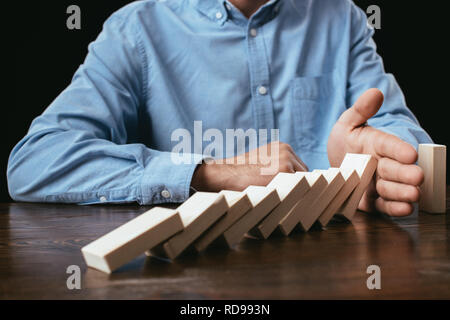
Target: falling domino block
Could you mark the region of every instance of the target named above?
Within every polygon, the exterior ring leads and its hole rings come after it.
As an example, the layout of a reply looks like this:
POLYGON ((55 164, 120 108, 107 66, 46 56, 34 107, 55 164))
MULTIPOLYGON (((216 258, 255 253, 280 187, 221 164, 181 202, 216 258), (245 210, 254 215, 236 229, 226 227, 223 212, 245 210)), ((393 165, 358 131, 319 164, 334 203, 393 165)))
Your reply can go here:
POLYGON ((339 168, 331 168, 327 170, 316 170, 312 171, 322 174, 327 181, 327 185, 325 189, 304 211, 308 214, 302 215, 300 222, 300 224, 304 231, 308 231, 314 223, 317 221, 321 214, 332 201, 345 184, 345 180, 339 168))
POLYGON ((304 231, 308 231, 314 223, 319 217, 322 212, 327 206, 334 198, 343 186, 345 182, 345 180, 341 173, 339 169, 335 168, 331 168, 327 170, 318 170, 312 171, 323 175, 327 182, 327 185, 324 190, 308 207, 304 209, 305 213, 300 220, 300 225, 304 231))
POLYGON ((354 190, 360 181, 359 175, 357 173, 354 169, 345 168, 340 170, 345 182, 344 186, 340 189, 338 193, 331 202, 321 214, 318 220, 319 224, 323 227, 327 225, 334 215, 347 199, 354 190))
POLYGON ((88 266, 107 273, 110 273, 145 252, 147 249, 155 247, 175 234, 183 230, 183 224, 179 214, 177 211, 159 207, 155 207, 96 240, 81 249, 85 260, 88 266))
POLYGON ((253 206, 253 208, 227 230, 223 235, 225 240, 229 247, 232 247, 240 242, 247 232, 248 232, 253 228, 271 211, 280 203, 280 198, 276 190, 270 188, 258 186, 250 186, 243 191, 246 192, 253 206))
POLYGON ((229 208, 226 214, 212 227, 195 242, 195 247, 197 251, 201 251, 205 249, 215 240, 219 237, 232 225, 246 213, 253 208, 253 207, 246 193, 242 192, 224 190, 219 193, 224 195, 226 201, 227 201, 229 208))
POLYGON ((309 228, 304 223, 308 224, 310 220, 307 216, 309 214, 308 209, 322 193, 328 185, 326 178, 320 173, 316 172, 297 172, 296 175, 303 176, 305 177, 310 187, 310 189, 306 194, 290 211, 284 218, 280 221, 279 226, 284 235, 289 235, 296 226, 300 223, 306 232, 309 228))
POLYGON ((347 153, 341 165, 341 169, 355 169, 360 177, 360 182, 347 200, 339 210, 339 214, 343 216, 349 220, 351 220, 356 212, 360 201, 363 195, 371 181, 376 169, 377 165, 377 160, 373 156, 365 154, 357 154, 347 153))
MULTIPOLYGON (((163 253, 170 259, 174 259, 178 256, 197 239, 222 216, 224 215, 229 208, 227 203, 223 194, 203 192, 197 192, 181 205, 177 208, 184 226, 184 230, 171 238, 166 242, 162 246, 163 253)), ((158 255, 162 251, 158 249, 154 251, 158 255)))
POLYGON ((420 188, 421 190, 421 198, 419 202, 419 209, 431 213, 446 213, 446 145, 426 144, 419 144, 418 153, 419 153, 418 160, 418 165, 424 170, 424 181, 420 188))
POLYGON ((252 230, 252 234, 262 238, 267 239, 277 227, 282 218, 288 214, 288 213, 303 196, 309 191, 310 187, 304 176, 288 173, 278 173, 268 185, 267 187, 276 189, 280 197, 281 203, 273 209, 271 213, 255 228, 252 230))

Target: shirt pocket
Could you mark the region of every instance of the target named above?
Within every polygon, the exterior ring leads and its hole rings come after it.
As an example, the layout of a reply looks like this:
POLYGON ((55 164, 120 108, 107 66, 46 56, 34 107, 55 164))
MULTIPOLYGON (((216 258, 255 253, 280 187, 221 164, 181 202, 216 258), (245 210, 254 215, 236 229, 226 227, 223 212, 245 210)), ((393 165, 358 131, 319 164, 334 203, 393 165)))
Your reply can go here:
POLYGON ((290 89, 290 99, 293 131, 295 135, 294 140, 298 148, 303 150, 320 151, 326 151, 327 141, 330 129, 330 117, 334 99, 335 92, 338 90, 336 84, 336 73, 331 73, 318 76, 309 76, 297 77, 291 80, 290 89))

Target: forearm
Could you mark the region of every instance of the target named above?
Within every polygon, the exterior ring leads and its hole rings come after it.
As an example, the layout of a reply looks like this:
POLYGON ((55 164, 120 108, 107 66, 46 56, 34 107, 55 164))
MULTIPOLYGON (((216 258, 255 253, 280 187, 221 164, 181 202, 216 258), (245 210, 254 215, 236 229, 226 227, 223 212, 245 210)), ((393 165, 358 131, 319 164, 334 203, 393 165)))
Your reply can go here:
POLYGON ((193 172, 199 160, 192 156, 192 161, 185 164, 174 164, 170 153, 153 150, 141 144, 132 144, 118 145, 110 141, 97 138, 86 132, 73 130, 69 131, 52 131, 48 130, 29 134, 12 150, 8 166, 8 181, 10 193, 14 200, 30 202, 56 202, 85 204, 96 203, 104 203, 137 202, 141 204, 154 204, 170 202, 183 202, 189 195, 189 188, 193 172))

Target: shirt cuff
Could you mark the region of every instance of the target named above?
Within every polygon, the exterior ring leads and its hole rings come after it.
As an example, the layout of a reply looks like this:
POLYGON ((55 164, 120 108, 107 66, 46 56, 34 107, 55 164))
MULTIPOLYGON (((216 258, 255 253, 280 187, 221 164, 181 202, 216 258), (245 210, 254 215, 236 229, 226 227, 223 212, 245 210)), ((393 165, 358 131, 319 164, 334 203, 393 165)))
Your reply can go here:
POLYGON ((197 154, 183 154, 182 156, 169 152, 161 152, 156 156, 152 157, 145 168, 141 183, 141 194, 138 201, 141 205, 171 203, 179 203, 183 202, 189 198, 191 181, 195 170, 200 163, 208 157, 197 154))

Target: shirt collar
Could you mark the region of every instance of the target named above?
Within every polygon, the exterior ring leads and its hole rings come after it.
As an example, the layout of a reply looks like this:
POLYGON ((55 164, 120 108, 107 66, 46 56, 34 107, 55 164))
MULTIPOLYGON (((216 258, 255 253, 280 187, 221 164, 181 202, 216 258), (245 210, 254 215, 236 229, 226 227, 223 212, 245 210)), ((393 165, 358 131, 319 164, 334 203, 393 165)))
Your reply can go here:
MULTIPOLYGON (((202 13, 211 20, 223 25, 227 19, 231 18, 235 18, 239 20, 243 19, 247 21, 245 17, 233 7, 233 5, 226 0, 192 0, 193 5, 202 13)), ((279 11, 280 7, 282 4, 282 0, 270 0, 258 9, 256 13, 253 15, 252 19, 257 19, 260 25, 274 18, 279 11)))
POLYGON ((228 18, 228 13, 224 5, 223 1, 207 0, 192 0, 192 4, 203 14, 211 20, 216 21, 222 25, 228 18))

